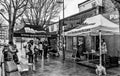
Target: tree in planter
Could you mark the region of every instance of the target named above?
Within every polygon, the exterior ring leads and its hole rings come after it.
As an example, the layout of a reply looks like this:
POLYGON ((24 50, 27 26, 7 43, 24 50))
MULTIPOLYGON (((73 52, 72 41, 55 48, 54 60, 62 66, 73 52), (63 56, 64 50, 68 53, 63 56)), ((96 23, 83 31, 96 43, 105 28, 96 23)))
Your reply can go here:
POLYGON ((25 11, 29 0, 0 0, 0 4, 3 8, 0 10, 0 13, 5 20, 9 23, 9 41, 12 41, 13 43, 13 37, 14 27, 17 22, 16 23, 17 20, 24 12, 25 11))
POLYGON ((59 16, 57 15, 60 13, 61 9, 61 5, 56 3, 56 0, 29 0, 27 9, 26 10, 23 15, 22 19, 25 23, 29 23, 30 25, 34 25, 39 26, 44 29, 46 30, 47 26, 52 22, 50 21, 54 19, 59 16))

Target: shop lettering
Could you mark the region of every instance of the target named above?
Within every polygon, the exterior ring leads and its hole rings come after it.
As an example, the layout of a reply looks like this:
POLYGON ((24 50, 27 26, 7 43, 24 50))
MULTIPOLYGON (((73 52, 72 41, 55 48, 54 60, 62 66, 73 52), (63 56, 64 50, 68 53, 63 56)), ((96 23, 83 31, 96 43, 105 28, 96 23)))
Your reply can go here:
POLYGON ((87 32, 91 30, 89 29, 83 29, 85 30, 74 31, 67 34, 69 34, 80 33, 87 32))
POLYGON ((114 19, 118 19, 119 17, 119 15, 110 15, 110 20, 114 19))
POLYGON ((47 33, 44 31, 38 31, 28 27, 26 27, 25 30, 25 32, 30 33, 47 33))

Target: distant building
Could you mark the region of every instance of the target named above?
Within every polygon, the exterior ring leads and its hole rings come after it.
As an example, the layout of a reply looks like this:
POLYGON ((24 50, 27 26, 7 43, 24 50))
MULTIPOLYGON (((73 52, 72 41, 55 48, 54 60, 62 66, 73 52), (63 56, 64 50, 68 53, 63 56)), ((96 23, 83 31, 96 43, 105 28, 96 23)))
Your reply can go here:
POLYGON ((8 32, 9 34, 8 30, 9 26, 7 25, 2 24, 1 26, 0 33, 0 43, 5 43, 3 42, 8 41, 8 32))
MULTIPOLYGON (((103 6, 98 5, 96 1, 98 0, 86 0, 85 2, 78 4, 79 13, 73 15, 66 18, 64 18, 64 24, 63 23, 63 19, 61 20, 60 21, 60 30, 62 30, 62 28, 63 24, 65 28, 64 32, 65 30, 65 32, 75 28, 79 26, 79 27, 86 26, 83 23, 86 18, 89 18, 96 15, 101 14, 106 14, 107 17, 106 18, 111 21, 113 22, 114 20, 114 23, 118 22, 119 13, 118 12, 118 8, 117 10, 114 4, 111 0, 102 0, 102 4, 103 6)), ((77 47, 79 40, 83 40, 84 41, 84 45, 82 46, 86 47, 83 49, 86 50, 90 51, 91 49, 91 47, 95 49, 99 47, 100 46, 94 46, 97 45, 97 42, 94 41, 99 38, 95 37, 85 37, 81 38, 80 36, 73 36, 75 37, 69 36, 67 36, 65 37, 66 41, 65 39, 66 43, 66 50, 71 51, 75 50, 73 49, 77 47)), ((115 46, 112 44, 110 44, 113 43, 117 43, 115 42, 114 41, 115 40, 112 40, 108 37, 103 37, 107 42, 109 47, 111 45, 115 46), (110 41, 112 41, 112 42, 110 43, 110 41)), ((115 47, 111 47, 107 49, 109 49, 109 55, 114 56, 118 55, 115 53, 117 53, 115 50, 114 54, 112 48, 113 48, 115 47)), ((116 46, 116 50, 118 50, 120 49, 116 46)), ((117 40, 118 43, 118 38, 116 38, 117 40)), ((115 44, 117 45, 119 43, 115 44)), ((112 36, 111 38, 113 38, 112 36)), ((62 34, 62 31, 61 32, 62 34)))

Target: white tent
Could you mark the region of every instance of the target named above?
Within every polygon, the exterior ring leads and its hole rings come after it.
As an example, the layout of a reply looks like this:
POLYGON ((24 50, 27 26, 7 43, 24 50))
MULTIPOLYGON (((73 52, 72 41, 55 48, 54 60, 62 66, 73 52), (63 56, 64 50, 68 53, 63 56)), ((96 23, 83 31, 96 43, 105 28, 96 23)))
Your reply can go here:
POLYGON ((102 30, 100 31, 104 33, 101 34, 107 34, 105 35, 114 34, 118 34, 119 32, 119 25, 116 24, 110 21, 100 14, 100 15, 95 16, 93 17, 87 18, 84 22, 86 25, 80 28, 76 28, 70 31, 66 32, 65 31, 65 36, 71 36, 84 35, 88 33, 93 34, 91 35, 96 35, 99 30, 102 30))
MULTIPOLYGON (((116 24, 110 21, 100 14, 101 15, 99 15, 92 17, 88 18, 83 22, 87 25, 85 26, 80 28, 76 28, 70 31, 66 32, 65 33, 66 36, 78 36, 81 35, 79 36, 90 35, 99 35, 100 43, 99 42, 100 46, 99 47, 101 48, 101 39, 101 35, 110 35, 119 34, 119 25, 116 24)), ((101 58, 102 60, 101 55, 101 49, 100 50, 100 66, 101 64, 101 58)))

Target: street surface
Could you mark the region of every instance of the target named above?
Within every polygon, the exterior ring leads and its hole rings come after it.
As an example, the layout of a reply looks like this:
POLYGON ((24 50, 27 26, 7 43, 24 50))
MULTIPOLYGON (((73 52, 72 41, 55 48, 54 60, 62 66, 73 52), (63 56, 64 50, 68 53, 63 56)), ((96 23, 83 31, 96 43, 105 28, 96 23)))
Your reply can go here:
MULTIPOLYGON (((95 69, 90 68, 83 66, 80 65, 75 63, 74 60, 67 60, 63 63, 60 58, 50 58, 50 59, 44 60, 44 63, 41 61, 41 59, 39 59, 39 61, 36 63, 36 71, 28 71, 28 72, 23 72, 23 73, 21 73, 22 74, 22 76, 98 76, 95 74, 95 69), (43 65, 44 64, 44 65, 43 65)), ((116 71, 114 70, 115 68, 112 71, 111 69, 107 70, 107 76, 120 76, 118 74, 120 70, 120 68, 119 71, 118 71, 118 68, 116 69, 116 71), (118 73, 116 71, 118 71, 118 73)), ((103 75, 104 76, 104 75, 103 75)))
MULTIPOLYGON (((21 75, 24 76, 97 76, 95 73, 95 69, 94 69, 87 67, 77 64, 76 64, 74 60, 70 58, 72 56, 68 53, 66 53, 66 59, 64 63, 63 64, 62 57, 63 56, 57 57, 51 57, 45 60, 43 58, 42 60, 40 56, 39 55, 38 62, 36 62, 35 67, 36 65, 36 70, 34 71, 28 70, 30 71, 22 72, 21 75)), ((120 67, 114 67, 116 68, 107 69, 107 76, 120 76, 120 67)), ((20 48, 19 44, 17 44, 19 49, 19 53, 20 51, 19 55, 24 53, 23 52, 23 51, 20 50, 20 48)), ((104 76, 103 74, 102 76, 104 76)))
MULTIPOLYGON (((71 55, 72 57, 72 54, 68 52, 66 52, 66 59, 64 63, 62 61, 62 55, 59 57, 51 57, 46 60, 42 59, 41 58, 41 57, 38 58, 38 62, 36 62, 36 71, 31 71, 31 70, 26 72, 22 72, 21 75, 24 76, 97 76, 95 73, 95 69, 94 69, 80 65, 75 63, 76 62, 72 59, 71 55)), ((107 69, 107 76, 120 76, 120 67, 116 67, 116 68, 107 69)), ((24 53, 24 49, 20 49, 20 45, 18 42, 17 45, 20 53, 19 54, 19 55, 24 53)), ((61 52, 60 54, 62 54, 61 52)))

